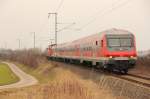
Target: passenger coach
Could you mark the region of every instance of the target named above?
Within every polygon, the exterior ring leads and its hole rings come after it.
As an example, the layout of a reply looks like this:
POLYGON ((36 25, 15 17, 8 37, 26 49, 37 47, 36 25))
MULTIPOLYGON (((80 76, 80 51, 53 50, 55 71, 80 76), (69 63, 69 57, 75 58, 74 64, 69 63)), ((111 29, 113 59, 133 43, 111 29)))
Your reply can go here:
POLYGON ((83 38, 70 42, 62 44, 55 46, 50 45, 50 46, 48 49, 48 57, 49 59, 53 59, 62 60, 68 62, 90 63, 94 66, 96 66, 100 68, 107 69, 112 71, 116 70, 125 73, 127 73, 129 68, 132 68, 136 63, 137 56, 136 49, 135 37, 134 36, 131 32, 125 30, 117 29, 110 29, 97 34, 96 34, 83 38))

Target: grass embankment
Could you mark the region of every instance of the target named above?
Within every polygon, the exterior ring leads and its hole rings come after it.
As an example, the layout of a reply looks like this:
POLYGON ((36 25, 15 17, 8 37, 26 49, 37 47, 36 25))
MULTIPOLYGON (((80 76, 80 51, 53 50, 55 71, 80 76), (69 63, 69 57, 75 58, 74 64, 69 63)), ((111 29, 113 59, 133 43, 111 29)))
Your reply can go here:
POLYGON ((15 64, 21 68, 24 71, 29 74, 30 74, 35 77, 39 80, 39 84, 34 86, 31 86, 26 88, 6 90, 0 92, 0 99, 116 99, 111 93, 104 91, 98 88, 92 81, 88 81, 84 79, 83 79, 78 75, 70 71, 63 68, 59 65, 52 62, 50 62, 45 59, 45 55, 44 55, 38 50, 20 50, 18 51, 8 51, 9 53, 9 55, 0 55, 2 56, 1 58, 12 62, 16 62, 15 64))
POLYGON ((41 64, 36 68, 30 68, 29 66, 21 65, 17 63, 16 63, 21 69, 37 78, 40 82, 38 85, 32 86, 27 88, 17 89, 8 90, 0 92, 0 99, 116 99, 115 97, 108 92, 98 89, 96 85, 90 81, 84 80, 80 78, 81 77, 68 70, 66 70, 60 66, 57 65, 50 62, 47 63, 41 64))
POLYGON ((40 65, 35 68, 32 68, 29 66, 21 64, 17 62, 14 62, 14 64, 15 64, 21 69, 25 72, 33 76, 38 80, 40 84, 46 83, 55 79, 56 73, 57 68, 56 70, 57 67, 59 67, 55 64, 53 64, 53 65, 48 62, 43 63, 39 64, 40 65))
POLYGON ((9 65, 3 64, 5 63, 0 63, 0 86, 5 85, 6 85, 20 81, 19 80, 19 79, 11 70, 8 66, 9 65))

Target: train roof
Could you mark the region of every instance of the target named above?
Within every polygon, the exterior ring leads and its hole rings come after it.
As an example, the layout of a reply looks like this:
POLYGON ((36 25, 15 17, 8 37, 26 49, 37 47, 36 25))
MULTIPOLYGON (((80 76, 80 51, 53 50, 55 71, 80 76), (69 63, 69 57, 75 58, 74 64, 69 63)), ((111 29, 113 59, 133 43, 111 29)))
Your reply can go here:
POLYGON ((122 29, 111 28, 113 29, 106 30, 102 32, 99 33, 102 34, 107 34, 105 35, 110 34, 132 34, 132 33, 126 30, 122 29))
POLYGON ((126 30, 113 28, 111 29, 100 32, 96 34, 93 34, 89 36, 75 40, 70 42, 59 44, 58 43, 58 47, 72 46, 73 44, 77 44, 83 42, 89 42, 93 40, 97 40, 104 35, 112 35, 110 34, 115 35, 116 33, 116 35, 120 34, 118 35, 125 34, 132 34, 132 33, 126 30))

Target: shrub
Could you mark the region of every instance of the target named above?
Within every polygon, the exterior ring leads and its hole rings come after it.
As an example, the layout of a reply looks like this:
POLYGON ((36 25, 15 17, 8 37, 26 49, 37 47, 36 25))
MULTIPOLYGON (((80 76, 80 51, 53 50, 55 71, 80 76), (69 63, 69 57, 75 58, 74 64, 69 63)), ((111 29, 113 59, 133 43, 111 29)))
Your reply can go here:
POLYGON ((137 62, 139 65, 143 65, 147 66, 150 65, 150 54, 143 56, 139 56, 137 62))
POLYGON ((42 51, 38 49, 24 49, 22 50, 13 50, 15 51, 9 50, 1 50, 0 57, 2 60, 6 60, 15 61, 31 67, 36 68, 41 60, 42 59, 44 59, 44 55, 42 51))

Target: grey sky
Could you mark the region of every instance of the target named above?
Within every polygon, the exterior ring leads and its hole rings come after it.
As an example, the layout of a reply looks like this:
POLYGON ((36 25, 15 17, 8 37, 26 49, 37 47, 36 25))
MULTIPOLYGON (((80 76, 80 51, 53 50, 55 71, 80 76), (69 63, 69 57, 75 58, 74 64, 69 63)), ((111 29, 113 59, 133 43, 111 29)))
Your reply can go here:
MULTIPOLYGON (((97 19, 91 23, 81 30, 80 31, 70 30, 65 30, 58 33, 58 43, 70 41, 92 34, 111 28, 117 28, 126 29, 134 33, 136 37, 138 50, 145 50, 150 49, 150 44, 149 46, 150 38, 150 0, 64 0, 64 1, 58 13, 58 22, 69 23, 75 22, 77 24, 70 28, 79 28, 83 26, 91 20, 97 19), (111 12, 111 7, 115 9, 111 12), (130 1, 127 4, 126 1, 130 1)), ((33 34, 30 32, 36 32, 36 46, 44 48, 47 47, 49 41, 47 40, 53 38, 52 33, 52 28, 54 27, 49 27, 48 12, 55 12, 61 0, 0 0, 0 35, 1 33, 0 40, 0 47, 4 47, 7 42, 7 47, 14 49, 18 48, 18 43, 17 39, 20 38, 21 40, 21 48, 28 48, 33 47, 33 34)), ((66 25, 59 25, 59 30, 66 25)), ((50 17, 51 23, 53 18, 50 17)))

